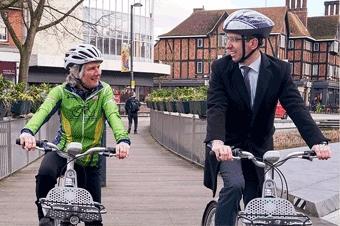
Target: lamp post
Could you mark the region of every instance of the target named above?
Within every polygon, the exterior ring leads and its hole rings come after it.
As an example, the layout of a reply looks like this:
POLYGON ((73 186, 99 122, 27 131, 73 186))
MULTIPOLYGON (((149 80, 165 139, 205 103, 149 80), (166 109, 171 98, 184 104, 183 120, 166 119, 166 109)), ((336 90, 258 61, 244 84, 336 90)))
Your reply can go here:
POLYGON ((136 7, 142 7, 142 4, 140 3, 135 3, 131 5, 130 14, 130 76, 131 74, 130 82, 130 86, 133 92, 134 90, 135 92, 135 82, 134 78, 133 63, 133 51, 134 47, 133 32, 133 8, 136 7))

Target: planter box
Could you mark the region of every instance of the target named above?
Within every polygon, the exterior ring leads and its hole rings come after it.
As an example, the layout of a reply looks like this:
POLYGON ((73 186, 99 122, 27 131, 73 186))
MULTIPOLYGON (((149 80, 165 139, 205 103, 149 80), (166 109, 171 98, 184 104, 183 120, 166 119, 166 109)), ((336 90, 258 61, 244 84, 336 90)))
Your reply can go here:
POLYGON ((170 112, 177 112, 176 102, 174 101, 170 101, 165 103, 166 105, 167 111, 170 112))
POLYGON ((20 116, 18 115, 28 114, 30 112, 32 105, 33 104, 29 101, 17 101, 13 103, 11 108, 11 112, 12 112, 14 116, 20 116))
POLYGON ((176 104, 177 112, 187 114, 191 113, 190 112, 190 110, 189 101, 177 101, 176 104))
POLYGON ((0 103, 0 118, 8 116, 8 115, 10 112, 10 108, 11 107, 7 106, 1 102, 0 103))
POLYGON ((152 102, 150 101, 146 101, 146 104, 148 108, 153 109, 152 102))

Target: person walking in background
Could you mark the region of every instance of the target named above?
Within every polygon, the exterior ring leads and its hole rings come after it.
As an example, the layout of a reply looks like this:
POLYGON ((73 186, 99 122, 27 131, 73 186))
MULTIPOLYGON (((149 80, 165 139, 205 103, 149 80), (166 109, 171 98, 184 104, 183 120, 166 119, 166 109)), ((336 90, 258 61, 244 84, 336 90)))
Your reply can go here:
POLYGON ((204 185, 213 190, 214 196, 216 191, 217 175, 220 171, 224 185, 220 192, 216 210, 215 221, 215 226, 234 226, 239 208, 239 203, 242 197, 245 205, 254 198, 260 197, 264 178, 264 170, 255 166, 250 160, 232 160, 231 145, 252 153, 258 158, 262 158, 265 152, 273 149, 274 119, 276 106, 279 100, 295 124, 306 143, 316 154, 319 159, 328 159, 331 155, 330 147, 327 145, 328 139, 324 137, 309 113, 299 92, 292 80, 289 63, 285 62, 261 52, 259 47, 263 44, 263 39, 268 37, 274 24, 269 18, 262 14, 252 10, 238 10, 233 13, 225 20, 223 28, 226 33, 226 47, 227 55, 213 62, 211 67, 212 71, 209 85, 207 103, 207 132, 205 143, 211 144, 211 148, 215 155, 210 155, 210 151, 207 147, 204 176, 204 185))
POLYGON ((134 134, 137 134, 138 122, 138 112, 140 108, 141 105, 138 99, 136 99, 136 95, 135 92, 132 92, 132 94, 128 99, 125 104, 125 109, 126 113, 128 116, 128 133, 130 133, 132 125, 132 119, 134 122, 134 134))

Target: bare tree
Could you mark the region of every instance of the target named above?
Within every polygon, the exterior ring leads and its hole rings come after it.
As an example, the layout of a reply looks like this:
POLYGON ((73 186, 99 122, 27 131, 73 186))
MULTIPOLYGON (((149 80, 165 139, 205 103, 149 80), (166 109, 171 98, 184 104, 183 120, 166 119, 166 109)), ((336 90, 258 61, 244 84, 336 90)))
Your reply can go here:
POLYGON ((65 12, 61 12, 60 10, 54 8, 50 5, 48 0, 7 0, 5 4, 1 3, 0 6, 0 10, 1 16, 14 43, 18 49, 20 54, 19 75, 19 82, 27 83, 28 79, 29 63, 31 55, 34 42, 37 32, 42 31, 57 25, 61 23, 65 18, 70 17, 74 17, 70 14, 85 0, 77 0, 75 4, 71 8, 65 12), (18 35, 14 28, 14 24, 10 22, 8 11, 10 7, 14 5, 22 10, 22 14, 21 18, 22 22, 25 26, 26 30, 25 37, 21 38, 19 33, 18 35), (53 18, 50 22, 46 24, 42 24, 42 20, 43 14, 50 14, 54 11, 53 18))
POLYGON ((2 0, 0 3, 0 10, 8 9, 9 8, 13 6, 18 2, 20 1, 18 0, 2 0))

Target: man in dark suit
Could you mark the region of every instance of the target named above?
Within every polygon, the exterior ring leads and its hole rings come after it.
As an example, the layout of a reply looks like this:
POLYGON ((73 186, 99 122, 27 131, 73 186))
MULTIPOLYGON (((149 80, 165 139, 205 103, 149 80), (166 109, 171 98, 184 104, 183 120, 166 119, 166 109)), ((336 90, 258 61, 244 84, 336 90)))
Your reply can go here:
POLYGON ((290 75, 290 64, 260 52, 259 48, 264 38, 268 37, 274 24, 269 18, 253 10, 238 10, 229 16, 224 23, 224 30, 227 36, 226 48, 227 56, 217 60, 212 65, 212 71, 208 94, 207 125, 207 134, 205 142, 211 144, 215 156, 210 155, 207 147, 205 167, 204 185, 213 190, 215 196, 217 176, 219 171, 225 186, 220 190, 215 219, 215 225, 234 226, 242 194, 245 205, 252 199, 260 196, 264 179, 264 171, 248 160, 223 161, 232 159, 231 145, 253 153, 257 157, 262 157, 265 152, 273 149, 274 118, 276 105, 279 100, 297 127, 307 145, 315 151, 319 159, 328 159, 331 154, 327 141, 311 117, 290 75))

